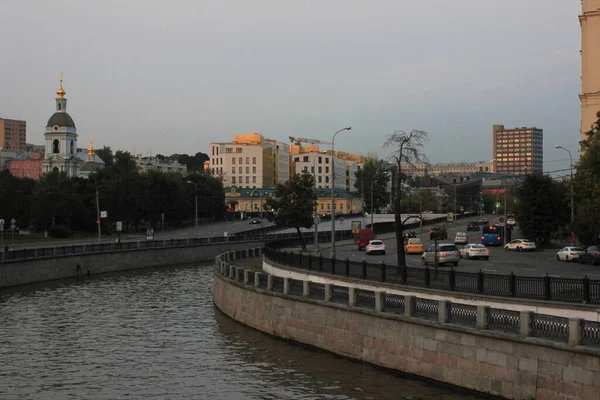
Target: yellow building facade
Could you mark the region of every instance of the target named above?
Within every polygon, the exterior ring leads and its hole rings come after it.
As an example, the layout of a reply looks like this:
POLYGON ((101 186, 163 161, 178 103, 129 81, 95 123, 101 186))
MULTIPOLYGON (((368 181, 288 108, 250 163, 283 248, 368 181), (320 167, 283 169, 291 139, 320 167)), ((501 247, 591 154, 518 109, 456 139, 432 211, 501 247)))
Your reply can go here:
POLYGON ((591 125, 599 119, 596 115, 600 110, 600 0, 582 0, 582 12, 579 18, 581 29, 581 42, 582 72, 581 76, 582 84, 582 92, 580 96, 581 106, 581 129, 582 139, 585 139, 585 133, 591 130, 591 125))

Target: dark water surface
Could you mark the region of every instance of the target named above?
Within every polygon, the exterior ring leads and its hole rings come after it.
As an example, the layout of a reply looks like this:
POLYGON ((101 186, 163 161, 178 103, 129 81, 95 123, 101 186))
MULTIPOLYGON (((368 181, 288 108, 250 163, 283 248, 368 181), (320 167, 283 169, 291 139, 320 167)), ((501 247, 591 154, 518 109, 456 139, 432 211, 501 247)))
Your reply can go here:
POLYGON ((54 283, 0 292, 0 399, 328 399, 407 399, 440 400, 473 399, 478 397, 409 378, 322 352, 287 343, 244 327, 222 315, 214 308, 211 295, 212 271, 211 267, 148 270, 127 274, 105 276, 80 283, 54 283))

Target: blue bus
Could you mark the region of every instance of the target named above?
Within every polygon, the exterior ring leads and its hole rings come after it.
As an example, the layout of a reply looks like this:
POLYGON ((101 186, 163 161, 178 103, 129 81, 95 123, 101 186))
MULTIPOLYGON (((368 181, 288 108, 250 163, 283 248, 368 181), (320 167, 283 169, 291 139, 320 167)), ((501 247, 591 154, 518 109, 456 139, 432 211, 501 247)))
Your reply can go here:
POLYGON ((504 231, 504 227, 500 225, 485 225, 482 229, 481 243, 484 245, 492 245, 501 246, 503 243, 504 231))

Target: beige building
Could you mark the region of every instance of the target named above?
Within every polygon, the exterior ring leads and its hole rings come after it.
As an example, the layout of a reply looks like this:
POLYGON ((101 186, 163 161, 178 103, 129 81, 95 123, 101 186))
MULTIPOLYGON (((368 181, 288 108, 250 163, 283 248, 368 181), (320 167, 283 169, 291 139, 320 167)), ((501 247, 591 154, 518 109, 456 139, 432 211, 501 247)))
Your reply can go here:
POLYGON ((598 119, 596 115, 600 110, 600 0, 582 0, 582 13, 579 18, 581 29, 582 81, 581 107, 582 139, 585 139, 584 134, 590 130, 593 123, 598 119))
POLYGON ((26 151, 26 121, 7 119, 0 118, 0 149, 21 153, 26 151))
POLYGON ((446 163, 432 164, 421 162, 410 164, 402 164, 402 172, 408 176, 419 176, 421 177, 426 175, 437 176, 449 174, 471 174, 481 172, 492 172, 492 163, 484 161, 478 161, 480 162, 468 163, 465 162, 461 163, 446 163))
POLYGON ((257 133, 235 134, 234 141, 227 143, 210 143, 210 161, 205 164, 205 169, 209 169, 213 174, 222 178, 224 187, 253 188, 273 188, 279 183, 283 183, 289 179, 289 160, 288 145, 268 139, 257 133))
POLYGON ((510 129, 505 129, 503 125, 493 125, 493 144, 494 172, 501 174, 537 174, 543 172, 543 130, 533 127, 529 128, 525 127, 510 129))
POLYGON ((315 186, 318 188, 331 188, 332 167, 335 171, 335 189, 353 192, 357 191, 354 186, 356 174, 359 165, 358 162, 351 158, 342 159, 337 156, 332 156, 330 151, 313 152, 294 154, 291 157, 291 164, 294 168, 293 173, 297 174, 304 172, 310 173, 315 179, 315 186))

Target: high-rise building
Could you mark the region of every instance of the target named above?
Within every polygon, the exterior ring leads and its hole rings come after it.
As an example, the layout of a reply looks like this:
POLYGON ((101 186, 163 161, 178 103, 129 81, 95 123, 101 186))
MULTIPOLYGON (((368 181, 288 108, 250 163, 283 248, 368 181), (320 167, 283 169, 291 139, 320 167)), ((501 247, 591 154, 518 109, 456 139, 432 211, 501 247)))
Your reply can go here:
POLYGON ((493 152, 494 172, 501 174, 538 174, 543 172, 543 130, 534 127, 530 128, 525 127, 510 129, 505 129, 503 125, 493 125, 493 152))
POLYGON ((0 118, 0 149, 3 149, 20 153, 26 151, 26 121, 7 119, 0 118))
POLYGON ((581 42, 582 72, 581 76, 582 84, 582 94, 580 95, 581 107, 581 121, 582 139, 585 139, 584 134, 590 130, 592 125, 597 119, 596 115, 600 110, 600 0, 582 0, 582 13, 579 17, 581 28, 581 42))

